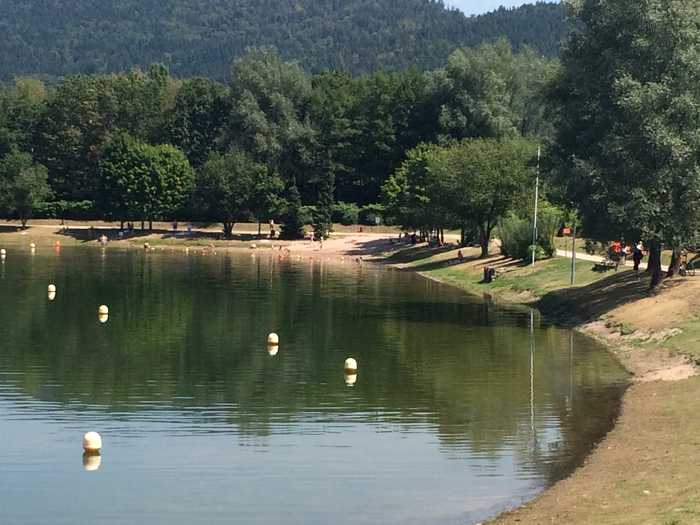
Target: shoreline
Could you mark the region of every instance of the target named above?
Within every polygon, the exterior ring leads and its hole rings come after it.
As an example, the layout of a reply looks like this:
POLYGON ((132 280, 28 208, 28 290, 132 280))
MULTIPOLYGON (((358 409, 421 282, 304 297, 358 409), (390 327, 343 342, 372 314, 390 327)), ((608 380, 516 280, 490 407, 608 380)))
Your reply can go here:
MULTIPOLYGON (((265 251, 274 245, 289 251, 288 256, 335 262, 365 261, 417 273, 423 277, 473 294, 488 293, 497 302, 535 307, 557 324, 577 330, 599 341, 631 373, 631 385, 622 398, 619 417, 608 434, 596 444, 582 464, 567 477, 541 492, 533 499, 484 522, 493 525, 556 523, 584 524, 657 523, 664 525, 681 525, 700 522, 700 479, 693 472, 693 466, 700 458, 695 434, 700 432, 700 422, 695 423, 694 403, 700 393, 700 381, 694 364, 685 353, 669 351, 665 341, 678 335, 672 322, 678 315, 658 316, 654 312, 666 307, 665 301, 678 309, 679 286, 670 286, 653 295, 642 293, 628 295, 635 284, 625 273, 603 277, 628 293, 602 315, 588 303, 595 303, 587 295, 598 293, 595 283, 581 287, 556 289, 543 296, 530 290, 514 289, 507 284, 489 289, 473 283, 481 265, 502 261, 494 257, 485 261, 473 259, 463 268, 452 269, 454 250, 434 255, 434 251, 427 250, 425 259, 432 262, 417 265, 395 260, 404 250, 423 249, 402 244, 398 245, 383 232, 370 233, 348 231, 335 235, 321 247, 309 241, 222 240, 179 238, 162 239, 162 232, 108 243, 107 248, 143 249, 143 242, 152 243, 155 251, 192 249, 204 253, 265 251), (465 271, 469 278, 459 281, 444 278, 440 271, 465 271), (637 324, 631 334, 624 328, 631 318, 637 324), (204 244, 184 243, 188 240, 204 244)), ((45 249, 66 236, 52 231, 50 226, 39 226, 23 232, 0 231, 0 243, 27 249, 30 242, 37 242, 37 249, 45 249)), ((65 246, 85 245, 101 247, 97 241, 72 239, 65 246)))

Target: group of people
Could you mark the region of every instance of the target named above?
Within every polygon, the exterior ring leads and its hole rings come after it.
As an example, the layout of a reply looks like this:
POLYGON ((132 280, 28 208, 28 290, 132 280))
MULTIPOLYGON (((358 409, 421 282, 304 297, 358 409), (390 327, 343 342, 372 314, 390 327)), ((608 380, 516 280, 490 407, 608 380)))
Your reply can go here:
POLYGON ((621 241, 614 241, 610 246, 608 250, 608 255, 611 260, 616 262, 625 261, 628 257, 632 258, 634 265, 634 270, 638 271, 645 254, 643 243, 639 241, 634 245, 625 245, 623 249, 621 241))

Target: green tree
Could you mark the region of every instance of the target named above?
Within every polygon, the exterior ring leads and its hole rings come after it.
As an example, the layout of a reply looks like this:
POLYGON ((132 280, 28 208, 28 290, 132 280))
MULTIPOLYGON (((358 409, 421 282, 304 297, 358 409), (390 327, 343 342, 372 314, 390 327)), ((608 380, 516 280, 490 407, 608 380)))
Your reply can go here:
POLYGON ((573 36, 563 57, 562 68, 552 93, 556 111, 557 133, 553 149, 557 178, 570 202, 578 206, 587 232, 605 238, 620 235, 633 242, 645 238, 650 248, 651 286, 657 286, 661 279, 660 252, 662 243, 666 243, 677 253, 697 230, 700 199, 700 4, 678 0, 621 0, 614 2, 583 1, 569 3, 581 22, 581 31, 573 36))
POLYGON ((302 219, 301 201, 301 197, 297 187, 293 180, 287 190, 287 196, 285 210, 282 216, 283 226, 282 224, 281 238, 288 239, 300 239, 304 237, 304 223, 302 219))
POLYGON ((486 44, 474 49, 458 49, 451 54, 443 74, 438 78, 440 94, 443 101, 440 117, 441 130, 444 136, 456 139, 486 137, 491 138, 542 135, 548 132, 548 124, 544 117, 545 100, 540 95, 556 70, 554 62, 537 55, 530 49, 526 48, 515 54, 509 42, 502 39, 495 43, 486 44))
POLYGON ((173 105, 167 112, 165 118, 166 122, 164 132, 168 142, 178 147, 184 151, 193 167, 198 168, 206 161, 209 153, 215 149, 221 134, 223 125, 230 110, 227 90, 225 86, 209 79, 201 78, 186 79, 177 92, 173 105))
POLYGON ((46 201, 51 195, 47 177, 47 170, 43 165, 35 164, 29 154, 15 151, 0 159, 0 209, 4 209, 7 214, 17 217, 21 221, 22 227, 26 227, 27 222, 32 216, 35 209, 46 201))
POLYGON ((282 181, 276 173, 272 172, 263 164, 256 162, 239 149, 227 154, 212 153, 198 174, 196 199, 201 210, 210 218, 214 218, 223 224, 223 231, 227 238, 231 236, 235 222, 241 220, 257 219, 259 223, 264 217, 272 212, 277 196, 282 188, 282 181))
POLYGON ((448 205, 456 216, 466 223, 474 225, 478 230, 482 257, 487 257, 493 231, 501 219, 514 209, 532 181, 534 174, 531 164, 537 147, 526 139, 497 140, 493 139, 474 139, 464 141, 446 148, 444 155, 437 156, 432 167, 433 174, 447 187, 451 201, 448 205))
POLYGON ((104 149, 99 164, 99 206, 105 216, 122 220, 129 219, 136 219, 147 220, 151 223, 156 218, 170 218, 180 210, 188 200, 194 187, 194 173, 183 152, 170 145, 153 146, 142 143, 127 135, 121 134, 109 142, 104 149))

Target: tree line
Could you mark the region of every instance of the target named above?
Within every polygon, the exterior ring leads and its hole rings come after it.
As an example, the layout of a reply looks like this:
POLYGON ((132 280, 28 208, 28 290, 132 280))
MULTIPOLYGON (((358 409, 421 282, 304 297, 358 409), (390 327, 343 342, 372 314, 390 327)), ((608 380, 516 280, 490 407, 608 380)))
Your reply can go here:
POLYGON ((186 218, 222 222, 227 234, 236 220, 281 219, 288 237, 299 236, 304 222, 312 221, 321 234, 328 230, 334 212, 351 216, 360 206, 381 213, 382 186, 403 161, 407 152, 424 143, 446 144, 471 137, 515 137, 544 135, 550 132, 539 91, 556 64, 528 49, 513 52, 509 43, 502 41, 453 52, 445 68, 427 73, 412 69, 400 72, 381 72, 357 78, 337 71, 308 76, 299 66, 285 62, 273 49, 255 49, 234 61, 227 85, 206 78, 174 79, 162 65, 118 75, 78 75, 49 87, 37 79, 20 78, 0 90, 0 172, 5 212, 26 220, 32 211, 15 197, 31 174, 31 199, 37 212, 61 217, 100 217, 123 221, 186 218))

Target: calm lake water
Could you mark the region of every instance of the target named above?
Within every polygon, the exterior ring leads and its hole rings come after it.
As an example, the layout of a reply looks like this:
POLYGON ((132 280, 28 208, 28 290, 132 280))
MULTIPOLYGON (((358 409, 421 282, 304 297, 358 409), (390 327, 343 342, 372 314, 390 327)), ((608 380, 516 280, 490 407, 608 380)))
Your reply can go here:
POLYGON ((585 337, 543 324, 538 314, 519 308, 504 309, 408 273, 377 268, 304 261, 282 261, 268 254, 204 255, 113 249, 40 249, 32 257, 26 247, 10 246, 0 272, 0 522, 11 524, 138 523, 161 524, 223 523, 262 524, 472 524, 528 497, 571 472, 614 423, 627 376, 603 349, 585 337), (104 442, 99 470, 85 471, 80 440, 89 429, 101 432, 104 442), (351 355, 360 362, 355 386, 346 386, 342 363, 351 355), (276 356, 268 355, 265 337, 274 330, 282 341, 276 356), (109 321, 102 325, 96 316, 100 303, 110 307, 109 321), (47 284, 57 284, 56 300, 47 299, 47 284))

